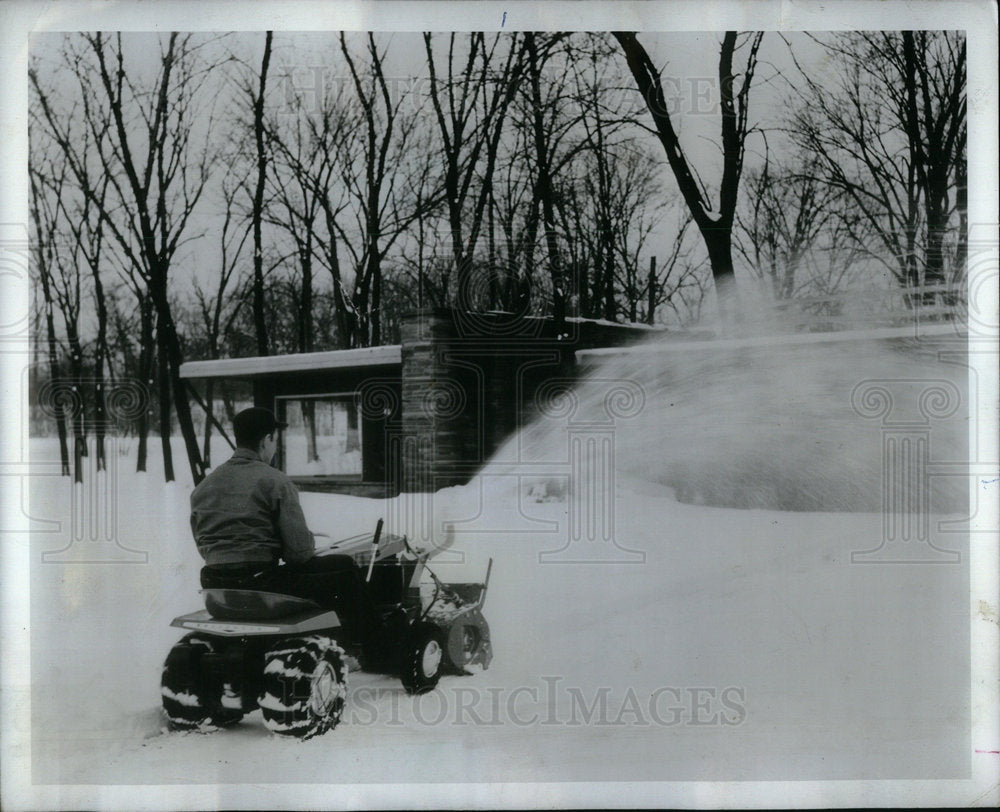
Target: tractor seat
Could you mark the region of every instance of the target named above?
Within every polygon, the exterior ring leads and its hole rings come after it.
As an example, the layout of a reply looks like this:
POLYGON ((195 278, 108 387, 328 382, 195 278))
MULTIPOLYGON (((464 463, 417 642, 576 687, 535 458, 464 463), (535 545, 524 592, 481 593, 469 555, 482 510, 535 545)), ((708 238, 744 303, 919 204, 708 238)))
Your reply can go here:
POLYGON ((254 590, 213 588, 201 590, 204 596, 206 609, 213 618, 221 620, 272 620, 321 609, 318 604, 310 600, 283 594, 254 590))

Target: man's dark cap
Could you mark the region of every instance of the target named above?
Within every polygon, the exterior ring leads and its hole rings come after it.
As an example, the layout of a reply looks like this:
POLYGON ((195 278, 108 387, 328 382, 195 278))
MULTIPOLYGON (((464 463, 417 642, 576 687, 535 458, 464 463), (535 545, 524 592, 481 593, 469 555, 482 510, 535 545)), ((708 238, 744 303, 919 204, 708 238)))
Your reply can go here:
POLYGON ((254 449, 264 437, 272 433, 275 429, 287 427, 287 423, 277 420, 272 412, 266 408, 252 407, 239 412, 233 419, 233 429, 237 445, 254 449))

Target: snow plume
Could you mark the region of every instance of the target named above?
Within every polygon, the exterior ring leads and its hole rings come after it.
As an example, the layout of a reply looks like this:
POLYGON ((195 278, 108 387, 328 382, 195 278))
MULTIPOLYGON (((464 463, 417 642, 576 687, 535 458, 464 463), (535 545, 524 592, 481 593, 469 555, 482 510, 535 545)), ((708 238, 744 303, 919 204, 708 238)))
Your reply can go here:
MULTIPOLYGON (((881 511, 885 488, 897 490, 905 510, 964 513, 969 488, 964 477, 932 476, 934 463, 967 461, 968 370, 964 363, 964 345, 954 335, 919 339, 899 335, 905 331, 764 336, 750 329, 750 337, 685 341, 672 334, 630 350, 598 351, 582 357, 589 370, 577 386, 536 396, 537 418, 501 450, 492 466, 516 459, 522 464, 567 457, 572 434, 608 432, 615 474, 670 487, 681 502, 728 507, 807 511, 881 511)), ((546 489, 535 483, 527 495, 546 489)))

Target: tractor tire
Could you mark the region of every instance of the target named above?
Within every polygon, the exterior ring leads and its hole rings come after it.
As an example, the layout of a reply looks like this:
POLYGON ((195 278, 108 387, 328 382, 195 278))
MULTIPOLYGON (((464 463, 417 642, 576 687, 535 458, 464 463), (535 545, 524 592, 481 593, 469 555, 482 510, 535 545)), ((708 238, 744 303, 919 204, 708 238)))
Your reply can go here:
POLYGON ((400 671, 400 679, 408 694, 422 694, 433 690, 437 685, 441 675, 444 653, 444 643, 439 629, 431 623, 416 623, 409 631, 408 640, 404 646, 400 671))
POLYGON ((312 635, 285 639, 275 643, 265 655, 262 692, 258 701, 266 727, 276 734, 305 740, 324 733, 334 728, 340 722, 346 701, 347 687, 347 670, 342 649, 331 639, 320 635, 312 635))
POLYGON ((216 644, 209 637, 190 633, 172 647, 164 664, 161 677, 161 700, 170 728, 174 730, 197 730, 205 732, 235 724, 242 719, 243 713, 238 704, 238 697, 235 697, 237 707, 230 707, 234 696, 228 686, 224 686, 219 697, 207 686, 202 676, 201 655, 216 652, 216 644))

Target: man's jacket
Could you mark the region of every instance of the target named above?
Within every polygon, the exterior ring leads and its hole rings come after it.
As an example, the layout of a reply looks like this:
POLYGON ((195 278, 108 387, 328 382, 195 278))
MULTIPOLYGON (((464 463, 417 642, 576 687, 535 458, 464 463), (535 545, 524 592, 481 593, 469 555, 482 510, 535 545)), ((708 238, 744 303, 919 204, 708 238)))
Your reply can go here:
POLYGON ((314 551, 314 540, 306 525, 295 486, 285 474, 260 460, 256 453, 239 447, 230 459, 215 470, 200 483, 191 494, 191 527, 198 548, 208 567, 223 564, 275 564, 280 557, 287 563, 297 563, 309 559, 314 551))

